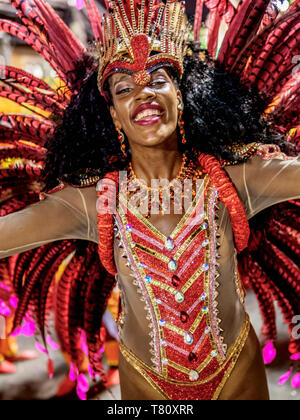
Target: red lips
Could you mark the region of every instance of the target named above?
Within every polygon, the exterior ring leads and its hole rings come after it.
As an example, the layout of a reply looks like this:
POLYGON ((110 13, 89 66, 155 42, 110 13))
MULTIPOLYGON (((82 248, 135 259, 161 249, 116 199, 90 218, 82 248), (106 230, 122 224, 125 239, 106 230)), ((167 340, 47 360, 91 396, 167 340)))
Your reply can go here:
POLYGON ((135 111, 132 118, 135 119, 138 114, 143 111, 150 109, 154 109, 158 110, 162 112, 163 110, 163 108, 156 104, 144 103, 146 104, 141 104, 135 111))

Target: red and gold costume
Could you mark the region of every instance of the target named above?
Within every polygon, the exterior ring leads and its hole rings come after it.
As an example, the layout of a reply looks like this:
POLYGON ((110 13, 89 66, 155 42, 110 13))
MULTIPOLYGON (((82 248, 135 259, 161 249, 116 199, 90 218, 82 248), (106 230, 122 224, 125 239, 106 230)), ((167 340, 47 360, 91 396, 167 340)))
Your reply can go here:
MULTIPOLYGON (((278 301, 290 327, 299 310, 299 268, 297 261, 299 246, 299 189, 293 179, 299 180, 299 159, 285 157, 275 146, 245 145, 244 150, 237 148, 236 154, 249 158, 245 163, 219 161, 211 156, 199 154, 194 175, 203 185, 197 191, 192 205, 169 236, 164 235, 151 221, 144 217, 119 192, 117 211, 96 215, 96 204, 103 194, 102 185, 119 187, 119 172, 110 172, 102 179, 82 174, 79 185, 62 184, 47 193, 37 184, 45 157, 44 140, 54 131, 56 124, 50 113, 61 114, 77 91, 76 66, 80 58, 88 56, 88 52, 44 0, 35 1, 31 8, 28 1, 11 1, 23 24, 1 21, 0 28, 23 39, 44 57, 57 72, 70 91, 70 98, 22 70, 5 67, 0 93, 9 99, 33 105, 43 111, 44 115, 1 115, 2 150, 10 157, 23 157, 23 165, 1 168, 1 189, 0 228, 7 242, 0 248, 0 258, 8 258, 17 253, 13 285, 20 299, 14 326, 19 325, 27 311, 36 319, 46 348, 45 328, 51 334, 48 316, 53 303, 51 289, 56 271, 67 256, 73 255, 57 286, 55 303, 56 329, 64 350, 70 357, 74 376, 82 384, 82 354, 77 345, 84 334, 88 350, 91 377, 98 373, 104 381, 101 359, 105 335, 100 334, 102 317, 117 279, 121 292, 122 310, 119 317, 120 348, 122 357, 138 374, 141 388, 156 390, 161 399, 218 399, 236 364, 249 336, 250 324, 243 305, 244 293, 238 270, 238 263, 243 279, 258 296, 265 322, 264 331, 267 344, 274 343, 276 338, 274 300, 278 301), (7 225, 23 225, 23 217, 28 218, 22 238, 10 238, 7 225), (271 206, 275 206, 268 214, 260 216, 261 226, 247 221, 271 206), (13 187, 16 175, 22 179, 22 194, 13 187), (13 88, 11 80, 23 85, 22 94, 13 88), (79 246, 82 240, 90 242, 85 246, 79 246), (48 226, 39 229, 46 219, 48 226)), ((245 0, 236 8, 227 0, 215 3, 198 0, 194 28, 195 40, 199 40, 204 3, 210 10, 207 51, 248 86, 256 88, 270 99, 265 113, 293 144, 299 144, 299 86, 291 71, 293 57, 299 52, 299 0, 294 1, 287 13, 278 17, 269 1, 245 0), (219 50, 219 33, 222 20, 229 26, 219 50)), ((172 67, 182 75, 188 35, 183 2, 134 0, 107 2, 108 17, 102 19, 93 0, 85 1, 99 49, 99 90, 106 98, 106 81, 114 72, 130 74, 138 85, 147 86, 150 72, 160 67, 172 67)), ((291 356, 296 362, 300 353, 299 340, 291 338, 291 356)), ((84 383, 79 393, 86 391, 84 383)))

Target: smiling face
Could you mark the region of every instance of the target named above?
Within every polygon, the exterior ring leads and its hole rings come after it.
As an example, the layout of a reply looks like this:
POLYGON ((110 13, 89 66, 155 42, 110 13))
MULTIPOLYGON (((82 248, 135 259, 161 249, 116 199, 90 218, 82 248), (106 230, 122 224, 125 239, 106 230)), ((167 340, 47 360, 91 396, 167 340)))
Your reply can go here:
POLYGON ((148 85, 144 87, 136 85, 131 76, 118 73, 112 75, 109 81, 113 104, 110 109, 113 120, 116 127, 124 131, 132 149, 136 146, 156 147, 166 143, 173 148, 177 143, 177 131, 178 115, 182 106, 182 100, 181 93, 167 71, 162 68, 155 71, 151 74, 151 81, 148 85))

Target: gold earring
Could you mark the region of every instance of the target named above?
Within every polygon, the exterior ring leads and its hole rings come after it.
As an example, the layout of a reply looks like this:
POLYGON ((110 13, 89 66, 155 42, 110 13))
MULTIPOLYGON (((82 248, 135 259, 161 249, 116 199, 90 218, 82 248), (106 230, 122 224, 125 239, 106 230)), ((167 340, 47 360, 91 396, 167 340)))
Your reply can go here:
POLYGON ((187 143, 185 132, 183 116, 183 111, 180 110, 179 115, 178 124, 180 131, 181 137, 182 135, 182 140, 181 140, 184 145, 187 143))
POLYGON ((116 130, 118 134, 118 138, 120 143, 121 150, 125 158, 126 157, 127 159, 126 147, 125 140, 125 136, 123 132, 117 127, 116 126, 116 130))

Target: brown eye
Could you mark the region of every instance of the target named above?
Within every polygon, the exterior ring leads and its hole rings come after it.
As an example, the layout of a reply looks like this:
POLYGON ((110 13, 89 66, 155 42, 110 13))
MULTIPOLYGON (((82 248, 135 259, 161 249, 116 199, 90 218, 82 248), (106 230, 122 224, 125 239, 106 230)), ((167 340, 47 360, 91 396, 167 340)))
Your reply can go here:
POLYGON ((151 82, 152 87, 153 86, 159 86, 164 84, 168 82, 165 79, 161 78, 157 79, 159 78, 155 79, 151 82))
POLYGON ((132 90, 132 86, 128 83, 120 83, 116 85, 115 89, 116 95, 119 95, 123 93, 126 93, 132 90))
POLYGON ((124 93, 130 92, 132 89, 133 88, 126 87, 128 88, 118 89, 117 88, 116 95, 120 95, 124 93))

